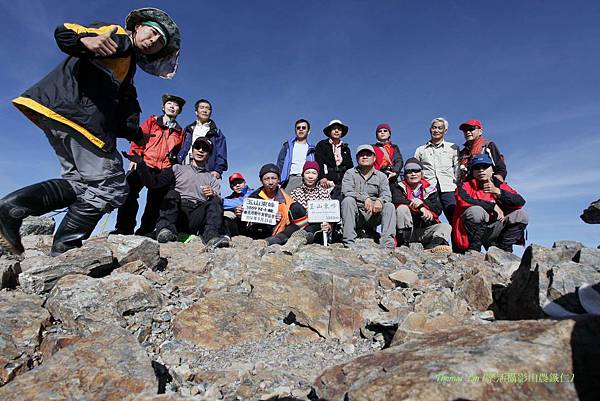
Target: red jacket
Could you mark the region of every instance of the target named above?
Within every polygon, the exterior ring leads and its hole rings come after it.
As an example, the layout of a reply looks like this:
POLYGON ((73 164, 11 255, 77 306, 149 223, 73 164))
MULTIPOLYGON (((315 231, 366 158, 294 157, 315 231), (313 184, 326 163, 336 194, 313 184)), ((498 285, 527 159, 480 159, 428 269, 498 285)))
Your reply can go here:
POLYGON ((145 164, 152 168, 161 170, 173 166, 169 155, 175 156, 181 146, 183 139, 183 130, 176 122, 174 128, 169 128, 164 125, 162 116, 158 117, 152 115, 141 125, 141 129, 144 134, 153 134, 145 145, 141 147, 132 142, 130 149, 130 154, 137 154, 143 157, 145 164))
POLYGON ((399 177, 402 170, 403 164, 403 159, 400 151, 397 145, 391 143, 385 144, 377 143, 373 145, 376 158, 374 165, 374 168, 380 171, 383 168, 389 166, 399 177), (384 152, 388 154, 390 161, 385 157, 384 152))
POLYGON ((479 186, 475 178, 462 182, 455 191, 456 202, 457 201, 453 216, 452 227, 452 240, 453 244, 458 250, 467 251, 469 244, 468 236, 461 217, 465 210, 472 206, 480 206, 487 211, 490 217, 490 222, 496 221, 497 216, 494 210, 496 203, 504 213, 507 214, 515 210, 522 208, 525 203, 524 198, 504 182, 502 182, 495 177, 492 177, 492 183, 502 191, 499 195, 484 192, 479 186))

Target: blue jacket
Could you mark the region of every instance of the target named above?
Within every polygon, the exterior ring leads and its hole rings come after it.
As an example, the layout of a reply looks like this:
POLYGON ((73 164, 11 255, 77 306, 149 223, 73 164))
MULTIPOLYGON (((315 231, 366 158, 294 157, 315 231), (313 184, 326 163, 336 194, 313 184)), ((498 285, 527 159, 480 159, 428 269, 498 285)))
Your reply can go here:
MULTIPOLYGON (((206 134, 206 138, 210 139, 213 144, 213 150, 207 162, 207 167, 209 171, 215 171, 222 175, 225 170, 226 172, 228 167, 227 160, 227 150, 226 139, 222 132, 216 125, 213 120, 209 120, 210 127, 208 133, 206 134)), ((183 143, 177 157, 179 163, 183 163, 192 145, 193 132, 197 122, 194 122, 185 128, 183 143)))
MULTIPOLYGON (((282 185, 286 183, 289 178, 292 161, 293 147, 296 141, 296 137, 295 136, 286 142, 284 142, 278 156, 277 165, 280 169, 281 173, 280 181, 282 185)), ((306 159, 306 161, 314 161, 315 146, 308 142, 308 149, 306 159)))
POLYGON ((254 191, 247 186, 243 190, 240 196, 234 196, 237 194, 233 193, 223 199, 223 210, 227 211, 228 210, 232 210, 239 206, 243 206, 244 200, 254 191))

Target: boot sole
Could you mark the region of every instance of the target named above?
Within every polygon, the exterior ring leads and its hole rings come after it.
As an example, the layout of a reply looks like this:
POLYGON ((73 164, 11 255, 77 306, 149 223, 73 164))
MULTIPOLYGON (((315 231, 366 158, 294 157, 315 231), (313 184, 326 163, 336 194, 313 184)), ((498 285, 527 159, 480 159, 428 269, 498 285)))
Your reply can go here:
POLYGON ((448 245, 439 245, 429 250, 432 253, 452 253, 452 248, 448 245))
POLYGON ((0 220, 0 246, 12 254, 16 255, 20 255, 24 253, 24 248, 18 246, 12 243, 6 238, 4 226, 0 220))

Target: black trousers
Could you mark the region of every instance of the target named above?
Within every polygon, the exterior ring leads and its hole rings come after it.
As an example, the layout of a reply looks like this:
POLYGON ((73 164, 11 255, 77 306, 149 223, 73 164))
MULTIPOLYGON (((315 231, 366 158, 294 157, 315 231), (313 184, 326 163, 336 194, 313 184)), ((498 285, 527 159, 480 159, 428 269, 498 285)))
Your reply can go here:
MULTIPOLYGON (((130 170, 127 175, 127 183, 129 187, 129 192, 125 202, 118 210, 116 225, 116 230, 120 233, 128 235, 133 234, 136 224, 136 218, 139 207, 138 201, 139 195, 144 186, 138 173, 137 170, 130 170)), ((160 208, 162 201, 169 189, 168 187, 153 189, 148 189, 146 204, 141 220, 140 226, 136 232, 137 235, 145 235, 154 231, 159 216, 160 208)))
MULTIPOLYGON (((273 231, 276 226, 270 225, 252 223, 248 225, 244 234, 253 239, 270 239, 273 235, 273 231)), ((295 202, 290 205, 289 214, 289 218, 292 220, 296 220, 307 216, 307 211, 300 203, 295 202)), ((276 235, 279 241, 282 245, 286 243, 290 236, 296 231, 300 229, 298 225, 293 223, 286 226, 283 231, 276 235)))
POLYGON ((215 237, 219 236, 223 229, 223 211, 220 198, 215 197, 203 202, 195 202, 183 199, 177 191, 170 189, 164 198, 160 208, 160 216, 156 225, 157 233, 164 228, 167 228, 175 234, 179 232, 183 232, 202 236, 203 240, 207 241, 215 237))
POLYGON ((438 188, 438 194, 442 205, 443 211, 449 223, 452 224, 453 213, 456 206, 456 200, 454 192, 443 192, 439 191, 439 185, 438 188))
POLYGON ((239 217, 234 218, 224 217, 225 233, 231 237, 241 235, 246 235, 246 230, 247 222, 242 222, 239 217))

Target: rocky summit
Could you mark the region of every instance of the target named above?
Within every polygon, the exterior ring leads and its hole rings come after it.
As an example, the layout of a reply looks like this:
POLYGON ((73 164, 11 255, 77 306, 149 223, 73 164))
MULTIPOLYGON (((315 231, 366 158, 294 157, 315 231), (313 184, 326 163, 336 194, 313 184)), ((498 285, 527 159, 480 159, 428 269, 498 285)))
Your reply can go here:
POLYGON ((532 244, 521 258, 492 247, 486 253, 436 254, 417 246, 383 250, 369 240, 359 240, 354 247, 306 245, 303 237, 293 237, 284 247, 235 236, 230 248, 209 249, 197 238, 188 243, 161 244, 144 237, 112 235, 90 239, 82 247, 53 258, 48 255, 52 231, 47 221, 28 221, 23 240, 27 252, 20 258, 4 254, 0 259, 0 400, 147 400, 320 400, 343 401, 434 400, 597 400, 600 393, 600 285, 600 249, 585 247, 575 241, 557 241, 551 249, 532 244))

